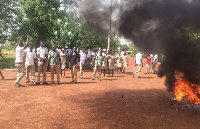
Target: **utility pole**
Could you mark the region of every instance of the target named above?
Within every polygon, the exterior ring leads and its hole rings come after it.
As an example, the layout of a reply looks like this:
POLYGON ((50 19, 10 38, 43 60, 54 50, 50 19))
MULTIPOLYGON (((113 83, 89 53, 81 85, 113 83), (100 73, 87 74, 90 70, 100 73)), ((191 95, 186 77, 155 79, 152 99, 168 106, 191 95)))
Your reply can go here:
POLYGON ((111 34, 111 29, 112 15, 112 0, 110 0, 111 4, 111 10, 110 14, 111 12, 110 16, 109 27, 108 40, 107 53, 109 52, 110 48, 111 34))

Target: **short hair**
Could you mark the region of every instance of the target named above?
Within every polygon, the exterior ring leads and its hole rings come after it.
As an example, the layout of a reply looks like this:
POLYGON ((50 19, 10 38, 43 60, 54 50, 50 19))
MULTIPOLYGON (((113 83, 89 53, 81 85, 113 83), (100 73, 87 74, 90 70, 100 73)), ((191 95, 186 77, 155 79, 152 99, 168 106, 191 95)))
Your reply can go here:
POLYGON ((23 47, 25 45, 21 42, 20 41, 19 46, 23 47))

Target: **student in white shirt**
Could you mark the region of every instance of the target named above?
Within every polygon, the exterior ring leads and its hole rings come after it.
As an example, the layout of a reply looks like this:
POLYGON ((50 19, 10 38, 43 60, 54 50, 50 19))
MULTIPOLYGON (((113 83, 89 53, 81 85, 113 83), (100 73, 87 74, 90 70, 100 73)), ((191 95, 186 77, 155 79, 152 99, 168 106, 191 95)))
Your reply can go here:
POLYGON ((92 55, 91 57, 92 53, 91 49, 88 49, 87 52, 86 67, 91 67, 91 65, 90 65, 92 61, 92 55))
POLYGON ((18 46, 16 48, 16 54, 15 67, 17 68, 18 72, 16 81, 14 82, 15 86, 19 87, 22 85, 19 83, 22 78, 23 78, 25 74, 24 59, 24 50, 27 46, 29 42, 29 37, 27 34, 27 38, 25 46, 24 46, 22 42, 22 37, 23 39, 24 35, 22 35, 18 43, 18 46))
POLYGON ((158 60, 158 56, 159 55, 155 54, 152 67, 153 70, 153 74, 156 74, 156 65, 158 60))
POLYGON ((81 49, 80 56, 80 78, 83 79, 83 75, 82 77, 84 68, 86 58, 85 49, 81 49))
POLYGON ((46 81, 47 64, 48 63, 47 59, 48 53, 47 49, 44 47, 44 43, 42 42, 40 42, 40 46, 37 50, 38 64, 38 75, 36 84, 39 85, 40 83, 40 75, 42 71, 43 73, 43 84, 48 84, 46 81))
POLYGON ((136 55, 135 64, 135 66, 138 66, 138 68, 134 73, 133 71, 133 76, 134 78, 134 74, 138 73, 138 78, 142 78, 140 76, 141 69, 143 66, 142 59, 142 55, 139 51, 136 55))
POLYGON ((27 49, 26 50, 25 54, 26 52, 26 60, 25 64, 26 70, 26 83, 29 83, 30 82, 29 75, 30 73, 31 79, 31 83, 35 83, 35 64, 36 54, 33 50, 33 46, 32 45, 27 49))
POLYGON ((95 65, 96 53, 94 49, 93 50, 91 55, 92 59, 92 67, 94 68, 95 65))

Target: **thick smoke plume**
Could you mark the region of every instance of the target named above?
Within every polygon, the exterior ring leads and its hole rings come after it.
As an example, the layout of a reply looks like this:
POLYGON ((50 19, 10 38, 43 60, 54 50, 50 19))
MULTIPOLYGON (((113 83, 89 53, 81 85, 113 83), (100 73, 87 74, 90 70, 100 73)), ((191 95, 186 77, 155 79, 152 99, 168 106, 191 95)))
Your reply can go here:
MULTIPOLYGON (((164 53, 164 59, 161 63, 158 74, 160 78, 161 77, 166 76, 166 85, 169 91, 174 91, 175 75, 176 72, 180 72, 184 74, 186 79, 193 83, 198 84, 200 83, 200 59, 199 61, 200 53, 200 43, 196 43, 191 38, 193 34, 199 34, 200 30, 200 0, 129 0, 123 1, 121 0, 120 6, 116 6, 113 10, 114 11, 118 9, 120 13, 118 21, 118 32, 126 38, 133 41, 135 45, 141 49, 146 52, 155 53, 157 52, 158 48, 164 53)), ((92 7, 97 7, 92 9, 96 13, 93 13, 93 20, 98 24, 103 27, 109 20, 109 7, 106 6, 104 9, 97 8, 101 3, 97 0, 97 2, 93 1, 88 3, 88 11, 86 10, 84 11, 85 19, 92 20, 90 7, 89 5, 97 5, 92 7)))
MULTIPOLYGON (((173 91, 174 87, 175 77, 175 72, 180 72, 184 74, 186 79, 195 84, 199 84, 200 80, 200 62, 199 58, 200 54, 200 45, 193 42, 189 36, 188 30, 196 32, 200 29, 200 1, 196 0, 191 1, 185 0, 146 0, 135 6, 130 10, 126 10, 121 16, 121 23, 119 27, 119 31, 127 38, 132 40, 138 47, 148 52, 155 52, 155 49, 158 45, 164 52, 165 57, 161 64, 158 74, 161 77, 166 76, 166 85, 169 91, 173 91)), ((130 5, 133 1, 130 1, 130 5)))

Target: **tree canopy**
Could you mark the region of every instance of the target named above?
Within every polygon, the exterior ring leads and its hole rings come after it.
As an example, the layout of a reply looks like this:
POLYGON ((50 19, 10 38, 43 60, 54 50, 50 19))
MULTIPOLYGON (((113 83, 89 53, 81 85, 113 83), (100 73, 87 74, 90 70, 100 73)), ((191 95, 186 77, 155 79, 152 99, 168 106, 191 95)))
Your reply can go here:
MULTIPOLYGON (((91 48, 107 48, 107 36, 108 30, 104 30, 100 31, 104 34, 98 34, 91 30, 86 27, 88 23, 84 23, 78 13, 74 11, 69 11, 69 6, 77 6, 77 0, 18 0, 2 0, 0 6, 0 11, 1 11, 0 15, 2 18, 0 26, 0 43, 4 43, 9 40, 16 43, 22 34, 26 34, 30 36, 30 44, 38 46, 40 41, 44 41, 47 45, 58 44, 62 46, 66 46, 71 47, 76 46, 86 48, 90 47, 91 48)), ((119 45, 119 41, 113 33, 111 40, 111 48, 116 50, 119 45)))

